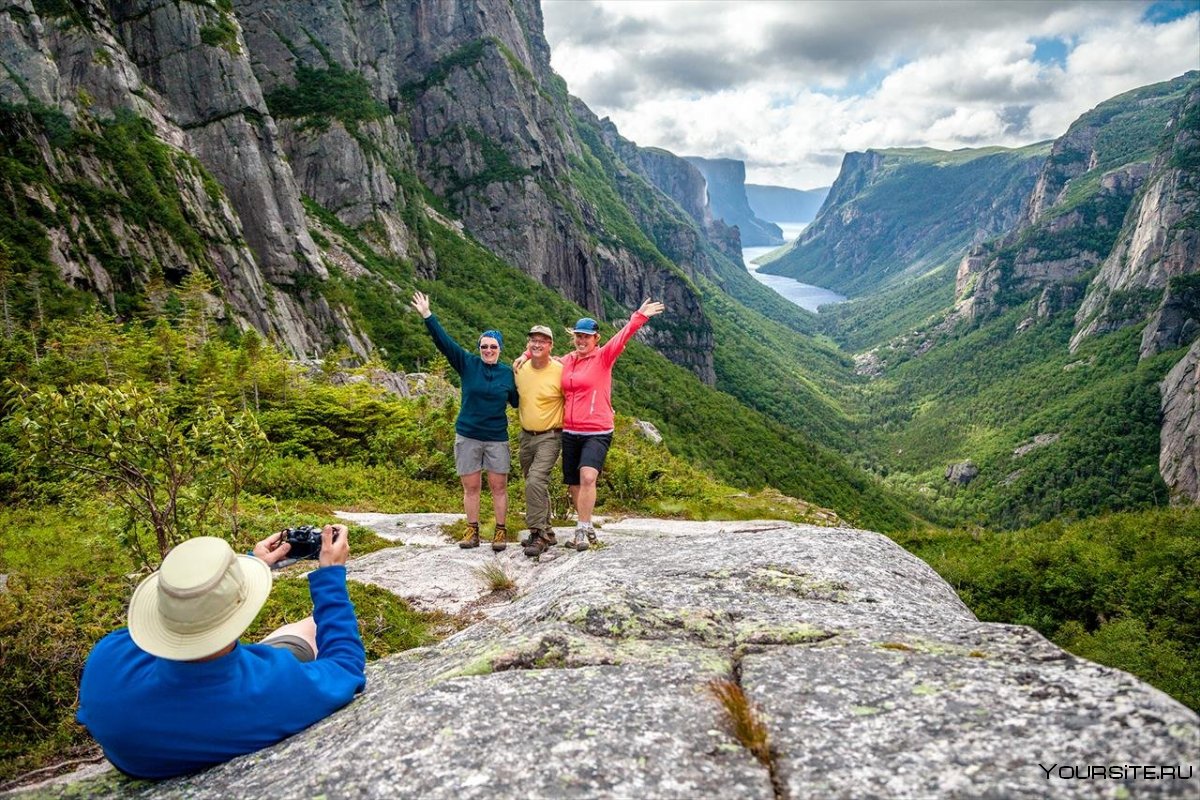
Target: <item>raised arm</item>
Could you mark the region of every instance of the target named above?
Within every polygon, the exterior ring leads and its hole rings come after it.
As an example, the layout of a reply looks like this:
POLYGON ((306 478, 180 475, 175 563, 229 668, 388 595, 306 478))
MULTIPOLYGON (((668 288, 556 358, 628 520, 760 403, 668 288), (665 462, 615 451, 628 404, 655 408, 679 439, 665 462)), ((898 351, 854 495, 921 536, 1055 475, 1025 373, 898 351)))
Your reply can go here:
POLYGON ((412 297, 411 305, 424 319, 426 328, 438 350, 445 356, 455 371, 461 374, 470 355, 447 334, 431 311, 429 297, 418 290, 412 297))
POLYGON ((648 298, 632 316, 626 325, 611 339, 599 348, 599 353, 603 363, 611 366, 623 351, 630 338, 652 317, 662 313, 665 307, 661 302, 653 301, 648 298))

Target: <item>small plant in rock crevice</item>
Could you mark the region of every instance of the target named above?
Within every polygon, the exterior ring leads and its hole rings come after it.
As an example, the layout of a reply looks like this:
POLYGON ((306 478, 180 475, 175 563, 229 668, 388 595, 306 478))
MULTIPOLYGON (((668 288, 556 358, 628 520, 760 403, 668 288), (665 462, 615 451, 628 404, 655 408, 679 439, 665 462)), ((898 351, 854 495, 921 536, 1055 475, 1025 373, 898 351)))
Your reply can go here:
POLYGON ((767 727, 762 718, 760 710, 748 698, 740 685, 728 679, 714 679, 707 684, 708 691, 718 702, 725 713, 726 723, 732 736, 742 745, 765 767, 772 768, 772 756, 767 727))
POLYGON ((492 592, 513 591, 516 587, 516 582, 499 563, 490 562, 472 569, 472 573, 483 581, 492 592))

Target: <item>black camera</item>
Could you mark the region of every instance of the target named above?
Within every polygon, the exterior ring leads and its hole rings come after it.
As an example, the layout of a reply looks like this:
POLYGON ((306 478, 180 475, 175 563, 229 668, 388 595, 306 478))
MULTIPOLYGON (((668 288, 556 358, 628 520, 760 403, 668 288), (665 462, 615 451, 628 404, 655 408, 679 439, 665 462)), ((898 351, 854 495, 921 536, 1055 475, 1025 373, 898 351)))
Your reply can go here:
MULTIPOLYGON (((301 560, 318 558, 322 547, 322 528, 310 525, 285 529, 283 540, 291 545, 287 558, 301 560)), ((332 540, 336 541, 339 533, 335 529, 332 540)))

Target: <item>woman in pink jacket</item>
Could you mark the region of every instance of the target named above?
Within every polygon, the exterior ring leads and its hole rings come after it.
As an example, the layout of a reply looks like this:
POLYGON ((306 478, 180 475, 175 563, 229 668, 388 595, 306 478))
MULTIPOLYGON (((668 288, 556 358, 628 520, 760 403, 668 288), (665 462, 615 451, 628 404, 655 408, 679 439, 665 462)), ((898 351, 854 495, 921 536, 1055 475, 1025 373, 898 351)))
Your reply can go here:
POLYGON ((611 402, 612 368, 631 337, 651 318, 665 310, 662 303, 647 299, 624 327, 604 345, 599 346, 599 326, 593 318, 581 318, 570 331, 574 338, 574 351, 562 357, 562 389, 565 403, 562 442, 563 478, 578 514, 574 540, 564 545, 582 552, 597 540, 591 519, 596 499, 596 480, 604 465, 614 429, 614 415, 611 402))

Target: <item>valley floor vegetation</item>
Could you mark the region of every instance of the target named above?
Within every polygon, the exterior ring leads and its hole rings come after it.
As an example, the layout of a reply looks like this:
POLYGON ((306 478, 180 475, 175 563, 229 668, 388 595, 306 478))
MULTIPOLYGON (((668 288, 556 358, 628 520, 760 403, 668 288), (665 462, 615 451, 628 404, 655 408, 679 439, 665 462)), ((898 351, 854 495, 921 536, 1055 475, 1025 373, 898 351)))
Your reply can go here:
MULTIPOLYGON (((0 340, 5 415, 0 438, 0 630, 0 784, 37 767, 94 752, 94 744, 73 720, 80 669, 93 642, 122 623, 130 591, 174 543, 195 535, 222 535, 243 552, 264 535, 290 525, 327 521, 335 509, 400 513, 457 510, 460 500, 451 456, 458 396, 443 361, 427 362, 422 393, 405 399, 376 388, 369 379, 383 364, 295 364, 255 334, 219 325, 206 314, 202 287, 184 287, 171 313, 120 325, 99 312, 48 324, 38 337, 19 332, 0 340)), ((1158 509, 1004 532, 923 529, 891 534, 942 574, 982 619, 1031 625, 1077 654, 1135 673, 1196 709, 1200 700, 1200 511, 1158 509)), ((729 487, 637 433, 628 417, 618 419, 618 434, 599 488, 599 511, 693 518, 775 518, 834 525, 836 515, 765 487, 729 487)), ((351 583, 369 659, 432 642, 464 621, 417 612, 386 591, 351 583)), ((281 579, 247 639, 310 613, 302 566, 281 579)), ((351 531, 354 555, 395 545, 357 527, 351 531)), ((521 529, 521 481, 513 474, 509 527, 521 529)), ((558 518, 568 509, 566 489, 556 478, 551 495, 558 518)))

